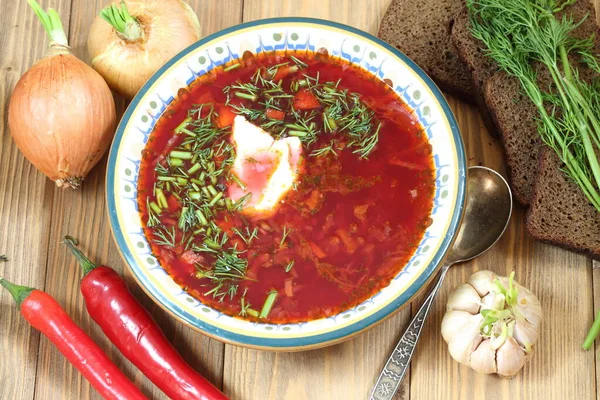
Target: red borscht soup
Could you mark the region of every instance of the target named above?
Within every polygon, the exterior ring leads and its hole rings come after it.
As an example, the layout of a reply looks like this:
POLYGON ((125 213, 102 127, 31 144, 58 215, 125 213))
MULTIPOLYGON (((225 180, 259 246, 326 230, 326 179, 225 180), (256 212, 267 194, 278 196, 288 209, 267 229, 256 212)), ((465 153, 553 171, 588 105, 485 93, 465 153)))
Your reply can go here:
POLYGON ((193 297, 227 315, 265 323, 293 323, 329 317, 359 304, 387 286, 413 255, 430 220, 434 190, 434 171, 430 145, 423 129, 409 109, 389 86, 361 68, 326 54, 309 52, 264 53, 256 56, 247 52, 242 58, 210 71, 180 93, 160 118, 144 149, 138 186, 138 201, 146 236, 157 259, 175 281, 193 297))

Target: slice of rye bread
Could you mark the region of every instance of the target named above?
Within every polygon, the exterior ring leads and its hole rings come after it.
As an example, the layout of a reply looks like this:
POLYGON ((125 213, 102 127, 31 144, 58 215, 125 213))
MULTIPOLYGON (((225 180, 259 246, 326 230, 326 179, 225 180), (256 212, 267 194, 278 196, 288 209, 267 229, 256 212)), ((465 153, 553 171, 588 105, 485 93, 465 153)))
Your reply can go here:
POLYGON ((567 177, 561 169, 561 163, 559 158, 553 150, 544 146, 540 151, 538 175, 526 223, 527 231, 534 238, 579 252, 600 260, 600 212, 593 207, 576 184, 567 177))
POLYGON ((471 78, 471 83, 473 90, 471 95, 478 106, 484 123, 489 132, 497 137, 496 128, 493 120, 488 112, 484 96, 484 88, 487 81, 498 71, 498 67, 495 61, 485 55, 482 44, 473 37, 469 29, 470 24, 467 10, 463 9, 450 21, 451 29, 451 39, 461 59, 468 68, 471 78))
POLYGON ((537 108, 524 93, 518 80, 502 71, 487 80, 484 90, 485 103, 489 109, 489 113, 499 132, 505 149, 505 158, 508 169, 510 182, 515 199, 520 203, 526 205, 530 202, 538 172, 538 149, 542 143, 538 131, 536 119, 539 115, 537 108))
POLYGON ((441 89, 455 95, 468 102, 473 102, 471 82, 468 70, 461 61, 450 39, 450 29, 449 22, 455 13, 459 12, 464 6, 464 0, 393 0, 386 12, 381 22, 378 35, 382 39, 401 51, 418 64, 429 75, 434 79, 441 89))

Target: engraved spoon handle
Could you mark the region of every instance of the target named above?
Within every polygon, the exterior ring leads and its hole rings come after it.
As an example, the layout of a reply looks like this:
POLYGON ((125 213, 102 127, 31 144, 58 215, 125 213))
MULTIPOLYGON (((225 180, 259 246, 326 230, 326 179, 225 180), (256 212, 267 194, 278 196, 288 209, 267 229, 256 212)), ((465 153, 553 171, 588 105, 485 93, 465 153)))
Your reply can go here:
POLYGON ((428 295, 420 309, 414 317, 387 361, 374 386, 368 400, 391 400, 396 393, 408 368, 418 340, 434 299, 438 292, 449 268, 450 264, 444 264, 441 271, 437 282, 428 295))

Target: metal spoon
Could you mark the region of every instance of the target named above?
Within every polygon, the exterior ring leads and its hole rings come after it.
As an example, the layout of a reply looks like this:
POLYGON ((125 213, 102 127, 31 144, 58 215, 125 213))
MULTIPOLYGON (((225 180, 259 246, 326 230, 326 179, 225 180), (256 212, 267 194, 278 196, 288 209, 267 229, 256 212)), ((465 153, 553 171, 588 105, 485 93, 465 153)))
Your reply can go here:
POLYGON ((510 189, 503 177, 493 170, 483 167, 472 167, 468 169, 467 188, 467 197, 463 220, 455 241, 441 269, 438 280, 413 319, 386 363, 370 395, 369 400, 391 400, 395 395, 408 368, 423 326, 428 315, 433 301, 439 290, 449 268, 453 264, 470 260, 482 254, 494 245, 503 234, 509 222, 512 210, 512 198, 510 189))

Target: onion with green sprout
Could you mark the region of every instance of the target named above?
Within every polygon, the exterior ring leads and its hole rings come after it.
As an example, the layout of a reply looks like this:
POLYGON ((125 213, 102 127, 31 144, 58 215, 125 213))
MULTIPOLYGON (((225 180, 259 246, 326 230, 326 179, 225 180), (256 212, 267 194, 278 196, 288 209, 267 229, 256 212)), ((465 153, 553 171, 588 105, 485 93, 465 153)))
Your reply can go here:
POLYGON ((77 189, 89 171, 102 157, 112 140, 116 123, 116 115, 114 101, 110 89, 99 74, 72 54, 58 13, 54 9, 43 10, 35 0, 28 1, 42 23, 50 39, 46 56, 35 63, 18 81, 12 95, 8 112, 8 121, 11 134, 17 146, 30 162, 60 187, 77 189))
POLYGON ((102 75, 113 90, 128 98, 133 98, 142 86, 158 69, 179 52, 200 39, 200 26, 197 16, 184 0, 163 0, 115 1, 101 11, 92 24, 88 41, 88 47, 92 60, 92 67, 102 75))

